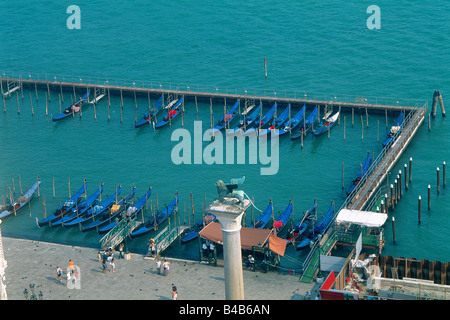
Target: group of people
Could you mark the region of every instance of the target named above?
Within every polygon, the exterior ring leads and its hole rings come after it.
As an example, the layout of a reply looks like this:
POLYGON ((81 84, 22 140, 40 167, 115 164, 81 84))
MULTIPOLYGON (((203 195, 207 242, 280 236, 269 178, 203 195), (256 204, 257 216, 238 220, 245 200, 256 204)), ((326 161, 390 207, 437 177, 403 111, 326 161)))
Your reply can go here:
MULTIPOLYGON (((73 261, 69 259, 69 260, 66 277, 67 282, 71 281, 75 281, 79 279, 79 270, 77 267, 76 269, 73 261)), ((63 280, 63 275, 64 273, 62 269, 58 264, 56 267, 57 278, 61 283, 63 280)))
MULTIPOLYGON (((110 267, 109 272, 115 272, 115 265, 114 254, 111 247, 101 253, 99 250, 98 255, 98 260, 102 262, 102 266, 103 272, 105 275, 108 271, 107 261, 108 263, 109 261, 110 267)), ((119 258, 123 257, 123 250, 120 251, 121 255, 120 254, 119 258)))
POLYGON ((166 259, 162 264, 160 259, 157 259, 156 266, 158 276, 160 273, 161 275, 161 266, 163 269, 163 274, 164 276, 168 276, 169 272, 170 261, 169 263, 166 259))
POLYGON ((203 258, 209 259, 211 258, 210 255, 214 253, 215 249, 215 247, 214 243, 208 240, 207 240, 203 243, 202 248, 203 254, 203 258))

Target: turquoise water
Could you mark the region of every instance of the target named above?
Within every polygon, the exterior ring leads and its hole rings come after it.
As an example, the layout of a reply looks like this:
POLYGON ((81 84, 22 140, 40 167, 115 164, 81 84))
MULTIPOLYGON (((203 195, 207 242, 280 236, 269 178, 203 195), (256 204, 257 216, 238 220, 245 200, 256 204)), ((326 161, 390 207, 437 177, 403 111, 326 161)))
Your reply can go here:
MULTIPOLYGON (((265 89, 281 94, 285 90, 311 93, 387 97, 431 102, 434 90, 441 90, 445 103, 450 80, 450 39, 447 13, 450 5, 444 1, 434 2, 428 0, 412 5, 405 1, 396 2, 378 1, 381 11, 381 30, 370 30, 366 27, 368 0, 350 4, 339 1, 290 3, 259 2, 247 3, 232 1, 220 3, 176 1, 117 3, 104 1, 76 3, 81 7, 81 30, 69 30, 66 25, 68 1, 1 2, 0 69, 7 71, 39 72, 87 77, 156 81, 224 87, 265 89), (268 79, 264 75, 264 58, 267 59, 268 79)), ((346 140, 343 135, 343 123, 333 128, 330 138, 325 135, 318 138, 306 137, 302 151, 299 141, 293 142, 283 138, 280 142, 280 168, 275 176, 260 176, 260 165, 173 165, 169 155, 175 143, 170 140, 171 131, 182 126, 179 118, 171 127, 156 132, 150 127, 134 129, 134 96, 124 96, 123 124, 120 120, 119 97, 112 96, 111 121, 107 120, 106 99, 96 107, 96 120, 92 105, 83 111, 83 118, 75 117, 54 124, 49 115, 59 113, 58 91, 52 92, 48 118, 45 114, 44 92, 40 90, 38 102, 32 89, 34 117, 31 113, 29 91, 25 90, 19 97, 19 115, 15 96, 6 100, 7 113, 0 113, 0 194, 4 193, 4 184, 11 188, 13 176, 17 193, 19 174, 23 186, 32 184, 38 175, 42 180, 40 198, 33 201, 30 212, 27 208, 16 217, 10 217, 2 223, 2 234, 58 242, 96 246, 99 234, 37 227, 34 220, 43 217, 42 194, 46 200, 48 214, 68 197, 68 176, 73 190, 81 186, 83 177, 87 179, 90 194, 103 180, 106 193, 111 194, 118 182, 127 190, 135 183, 139 198, 149 184, 153 187, 152 204, 170 202, 176 190, 181 196, 179 219, 186 221, 192 191, 198 219, 205 196, 208 202, 216 196, 215 181, 247 176, 242 189, 254 199, 257 207, 263 210, 271 197, 274 201, 275 211, 282 211, 290 199, 294 199, 295 220, 317 200, 320 212, 325 212, 332 199, 339 208, 346 197, 341 187, 342 163, 345 163, 345 186, 349 185, 368 151, 377 154, 382 149, 376 135, 379 120, 381 141, 386 129, 384 115, 369 114, 369 125, 361 138, 360 114, 356 112, 355 125, 351 126, 351 114, 346 114, 346 140), (56 198, 52 196, 52 179, 55 178, 56 198)), ((385 225, 386 243, 384 254, 450 262, 448 190, 441 187, 440 195, 436 194, 436 168, 449 158, 448 146, 450 141, 445 119, 439 112, 431 122, 431 132, 424 124, 393 170, 397 172, 413 157, 413 181, 394 213, 396 220, 396 242, 393 243, 391 222, 385 225), (422 194, 422 224, 417 224, 417 197, 422 194), (432 186, 432 211, 426 210, 427 184, 432 186)), ((187 101, 183 127, 191 130, 197 117, 193 101, 187 101)), ((210 125, 209 103, 199 103, 199 117, 205 127, 210 125)), ((147 97, 138 97, 138 118, 148 107, 147 97)), ((130 246, 137 251, 143 250, 146 238, 131 241, 130 246)), ((223 101, 214 101, 215 120, 223 114, 223 101)), ((198 249, 192 244, 182 253, 187 255, 198 249)), ((388 124, 392 123, 397 115, 389 113, 388 124)), ((289 252, 294 259, 302 259, 299 253, 289 252)), ((70 92, 65 92, 65 106, 70 99, 70 92)), ((246 224, 251 222, 251 213, 247 211, 246 224)))

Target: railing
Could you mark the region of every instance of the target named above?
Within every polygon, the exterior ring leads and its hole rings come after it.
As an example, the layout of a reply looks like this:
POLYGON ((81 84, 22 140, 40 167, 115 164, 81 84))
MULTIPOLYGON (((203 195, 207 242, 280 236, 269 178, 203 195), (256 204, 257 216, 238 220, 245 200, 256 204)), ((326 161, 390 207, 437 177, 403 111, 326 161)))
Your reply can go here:
POLYGON ((78 76, 68 75, 27 72, 0 71, 0 77, 5 79, 9 78, 35 80, 57 82, 66 82, 102 86, 108 85, 132 87, 149 89, 172 90, 188 92, 201 92, 226 94, 245 95, 250 97, 255 96, 275 97, 293 99, 303 99, 329 101, 330 104, 338 104, 341 102, 375 104, 389 105, 412 106, 416 105, 420 102, 415 99, 409 99, 393 97, 382 97, 366 96, 346 94, 334 94, 307 92, 306 91, 248 88, 239 88, 224 86, 194 84, 182 83, 173 83, 161 81, 146 80, 117 79, 105 77, 78 76))
POLYGON ((129 220, 123 219, 104 236, 100 240, 101 248, 110 247, 108 246, 114 247, 118 244, 127 236, 138 226, 143 222, 136 219, 129 220))

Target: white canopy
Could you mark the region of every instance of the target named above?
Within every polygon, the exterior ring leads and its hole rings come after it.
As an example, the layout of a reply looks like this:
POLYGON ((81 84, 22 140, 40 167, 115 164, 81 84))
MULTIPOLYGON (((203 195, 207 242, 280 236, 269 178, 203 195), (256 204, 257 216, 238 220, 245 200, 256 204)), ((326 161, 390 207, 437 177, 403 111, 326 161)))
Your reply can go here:
POLYGON ((349 223, 361 225, 369 227, 380 227, 384 224, 388 217, 387 213, 381 213, 375 212, 354 210, 346 209, 342 209, 338 214, 336 218, 336 222, 341 223, 349 223))

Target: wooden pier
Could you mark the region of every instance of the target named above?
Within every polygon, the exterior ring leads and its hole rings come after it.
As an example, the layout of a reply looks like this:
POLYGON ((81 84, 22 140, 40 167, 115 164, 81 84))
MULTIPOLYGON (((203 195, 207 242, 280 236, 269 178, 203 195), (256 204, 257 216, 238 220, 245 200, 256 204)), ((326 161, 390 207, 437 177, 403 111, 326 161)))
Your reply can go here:
POLYGON ((390 111, 401 111, 408 110, 415 107, 418 102, 413 105, 401 105, 397 100, 395 104, 388 104, 395 101, 391 98, 367 98, 355 96, 345 97, 330 95, 314 95, 311 97, 305 93, 281 91, 285 95, 269 90, 245 90, 244 93, 237 93, 238 89, 230 90, 226 89, 224 92, 218 89, 212 92, 210 86, 206 89, 210 91, 194 90, 189 86, 181 88, 175 85, 170 85, 169 88, 165 88, 161 85, 157 88, 153 87, 154 83, 150 83, 151 87, 138 87, 135 82, 124 84, 117 83, 120 81, 111 81, 117 84, 112 84, 107 80, 103 81, 96 79, 96 82, 88 83, 79 82, 35 79, 13 78, 0 77, 2 88, 7 88, 13 83, 21 87, 25 87, 31 90, 44 89, 50 94, 50 89, 56 90, 61 93, 64 91, 72 93, 78 92, 83 94, 92 89, 102 91, 101 97, 105 97, 106 93, 124 96, 125 93, 132 95, 143 96, 155 95, 159 96, 163 94, 175 96, 183 96, 185 101, 205 101, 209 102, 219 100, 223 101, 250 100, 259 101, 270 104, 276 103, 288 103, 301 105, 305 104, 309 105, 335 107, 349 110, 354 109, 368 110, 381 112, 390 111))

